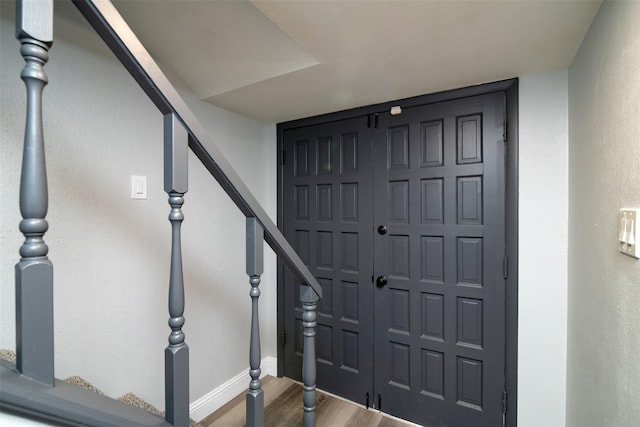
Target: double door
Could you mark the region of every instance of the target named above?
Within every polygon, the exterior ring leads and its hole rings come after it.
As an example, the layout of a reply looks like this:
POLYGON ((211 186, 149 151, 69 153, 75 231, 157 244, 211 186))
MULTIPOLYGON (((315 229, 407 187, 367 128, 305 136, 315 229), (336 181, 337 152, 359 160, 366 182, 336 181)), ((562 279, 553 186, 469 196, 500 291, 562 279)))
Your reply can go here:
MULTIPOLYGON (((282 142, 285 162, 282 167, 282 224, 284 233, 323 287, 323 298, 319 301, 316 340, 318 388, 426 426, 502 426, 505 357, 505 280, 502 272, 505 253, 505 211, 504 94, 500 92, 407 108, 398 115, 384 113, 284 130, 282 142)), ((284 371, 287 377, 300 379, 302 356, 301 304, 293 275, 284 274, 284 371)))

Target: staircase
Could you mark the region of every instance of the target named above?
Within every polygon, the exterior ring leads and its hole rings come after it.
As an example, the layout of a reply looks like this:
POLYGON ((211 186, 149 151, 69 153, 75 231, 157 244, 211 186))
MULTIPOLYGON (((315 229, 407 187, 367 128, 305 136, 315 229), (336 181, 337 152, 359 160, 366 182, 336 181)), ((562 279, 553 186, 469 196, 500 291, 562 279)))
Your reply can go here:
MULTIPOLYGON (((129 392, 115 399, 118 401, 161 417, 165 417, 165 412, 155 407, 133 393, 129 392)), ((79 387, 97 394, 101 396, 106 396, 103 392, 94 386, 90 382, 79 376, 71 376, 64 379, 64 383, 79 387)), ((6 361, 15 365, 16 361, 16 355, 13 351, 5 349, 0 349, 0 359, 6 361)), ((189 427, 203 427, 201 424, 190 418, 189 423, 189 427)))
POLYGON ((56 379, 54 371, 54 311, 53 265, 47 256, 49 249, 44 238, 49 226, 47 219, 48 197, 42 103, 43 90, 48 81, 45 68, 53 41, 53 0, 17 0, 16 35, 21 44, 20 52, 26 63, 20 75, 28 92, 20 191, 20 210, 22 218, 18 227, 26 239, 19 249, 21 259, 16 265, 16 362, 3 361, 0 370, 0 409, 66 425, 145 426, 189 426, 189 349, 183 333, 185 301, 181 238, 182 208, 188 188, 188 150, 191 150, 246 218, 246 272, 249 277, 251 305, 251 323, 246 421, 249 426, 262 426, 264 422, 264 396, 260 379, 261 356, 258 305, 263 264, 263 242, 268 243, 284 265, 289 268, 300 284, 300 297, 303 309, 302 325, 304 350, 302 400, 305 426, 315 425, 315 346, 316 306, 322 294, 318 283, 208 135, 180 96, 110 2, 105 0, 74 0, 73 3, 128 71, 163 117, 164 144, 164 189, 168 196, 171 244, 170 271, 168 282, 169 331, 168 344, 164 352, 165 370, 165 413, 151 413, 86 389, 84 381, 79 385, 56 379))

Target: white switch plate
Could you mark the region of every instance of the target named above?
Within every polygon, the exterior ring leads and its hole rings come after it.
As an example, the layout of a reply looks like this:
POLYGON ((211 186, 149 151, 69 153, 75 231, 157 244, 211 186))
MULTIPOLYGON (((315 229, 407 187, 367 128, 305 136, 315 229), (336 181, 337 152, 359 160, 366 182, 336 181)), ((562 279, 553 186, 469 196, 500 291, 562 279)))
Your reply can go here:
POLYGON ((147 199, 147 181, 146 176, 141 176, 131 175, 131 199, 147 199))
POLYGON ((640 209, 620 209, 618 220, 618 247, 619 251, 627 255, 640 259, 640 242, 638 241, 640 234, 638 231, 638 221, 640 218, 640 209))

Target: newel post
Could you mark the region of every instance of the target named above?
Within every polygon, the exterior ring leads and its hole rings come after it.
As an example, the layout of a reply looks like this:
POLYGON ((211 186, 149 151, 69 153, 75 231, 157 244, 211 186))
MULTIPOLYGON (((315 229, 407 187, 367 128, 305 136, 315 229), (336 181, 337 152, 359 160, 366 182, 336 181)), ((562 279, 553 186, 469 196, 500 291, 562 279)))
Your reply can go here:
POLYGON ((311 427, 316 425, 316 356, 315 345, 316 323, 317 314, 316 309, 319 298, 311 286, 304 284, 300 284, 300 299, 302 303, 303 312, 302 316, 303 336, 303 364, 302 369, 303 391, 303 423, 304 427, 311 427))
POLYGON ((255 217, 247 217, 246 222, 246 271, 250 279, 251 290, 250 295, 252 300, 251 317, 250 348, 249 356, 251 381, 246 396, 246 426, 259 427, 264 426, 264 396, 260 378, 261 370, 260 365, 261 357, 258 301, 260 294, 259 286, 261 281, 260 277, 263 272, 263 245, 264 231, 262 226, 255 217))
POLYGON ((16 37, 21 43, 20 51, 26 63, 21 73, 27 92, 25 132, 20 187, 20 208, 22 219, 18 227, 26 239, 19 250, 21 258, 15 267, 16 293, 16 368, 25 376, 52 386, 54 382, 53 294, 53 266, 47 256, 49 248, 44 241, 44 235, 48 228, 46 217, 48 206, 48 195, 42 113, 42 92, 48 80, 43 68, 49 58, 48 52, 53 42, 53 0, 45 0, 36 2, 18 0, 16 6, 16 37))
POLYGON ((181 223, 185 217, 181 209, 184 202, 184 195, 188 189, 188 134, 174 113, 164 115, 164 187, 169 196, 168 200, 171 207, 169 218, 172 230, 171 258, 168 305, 170 317, 168 322, 171 329, 168 346, 165 350, 165 401, 166 419, 172 426, 189 426, 189 349, 185 341, 185 335, 182 330, 185 320, 183 316, 185 303, 183 277, 181 246, 181 223))

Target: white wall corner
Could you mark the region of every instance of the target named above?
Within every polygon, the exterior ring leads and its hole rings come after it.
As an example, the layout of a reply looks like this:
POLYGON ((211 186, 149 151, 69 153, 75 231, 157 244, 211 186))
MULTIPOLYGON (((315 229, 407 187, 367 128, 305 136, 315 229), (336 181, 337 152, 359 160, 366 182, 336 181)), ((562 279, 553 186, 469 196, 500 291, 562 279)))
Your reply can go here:
MULTIPOLYGON (((190 404, 190 417, 196 421, 200 421, 223 406, 237 396, 247 390, 250 379, 249 374, 249 369, 246 369, 190 404)), ((268 356, 262 359, 261 364, 261 378, 267 375, 277 376, 277 358, 268 356)))
POLYGON ((518 425, 522 427, 563 427, 566 422, 566 387, 568 254, 568 70, 564 70, 522 77, 519 83, 519 213, 518 360, 518 425))

